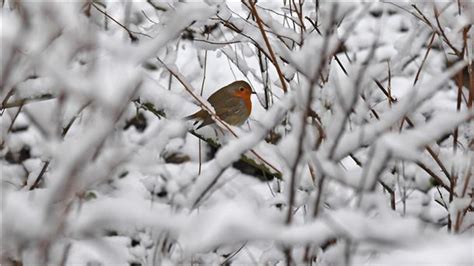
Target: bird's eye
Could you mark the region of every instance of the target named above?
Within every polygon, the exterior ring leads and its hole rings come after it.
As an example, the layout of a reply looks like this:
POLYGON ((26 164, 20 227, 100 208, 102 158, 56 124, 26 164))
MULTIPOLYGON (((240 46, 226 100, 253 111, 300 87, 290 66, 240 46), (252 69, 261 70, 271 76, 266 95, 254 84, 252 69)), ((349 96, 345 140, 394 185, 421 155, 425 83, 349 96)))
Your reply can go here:
POLYGON ((244 88, 242 87, 241 86, 239 90, 242 92, 244 91, 244 88))

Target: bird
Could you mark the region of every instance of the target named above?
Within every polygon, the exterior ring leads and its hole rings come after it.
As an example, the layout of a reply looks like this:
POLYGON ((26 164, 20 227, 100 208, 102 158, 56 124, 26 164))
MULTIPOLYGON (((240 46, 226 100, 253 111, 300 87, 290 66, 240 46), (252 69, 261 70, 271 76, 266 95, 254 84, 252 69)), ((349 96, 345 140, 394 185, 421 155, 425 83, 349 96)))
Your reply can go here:
MULTIPOLYGON (((218 117, 227 123, 233 126, 240 126, 247 120, 251 113, 252 109, 251 94, 256 94, 252 90, 251 86, 245 81, 241 80, 238 80, 227 85, 214 92, 207 100, 213 107, 218 117)), ((208 112, 202 109, 195 113, 184 118, 186 120, 199 120, 203 122, 195 129, 199 129, 205 126, 215 123, 208 112)))

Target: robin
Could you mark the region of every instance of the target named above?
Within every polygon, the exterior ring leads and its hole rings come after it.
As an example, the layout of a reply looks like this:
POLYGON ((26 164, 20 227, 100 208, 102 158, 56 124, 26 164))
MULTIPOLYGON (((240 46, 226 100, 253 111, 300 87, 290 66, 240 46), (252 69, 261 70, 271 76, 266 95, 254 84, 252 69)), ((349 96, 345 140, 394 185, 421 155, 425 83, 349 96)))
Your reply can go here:
MULTIPOLYGON (((227 123, 234 126, 240 126, 247 120, 250 115, 252 109, 252 105, 250 97, 254 93, 247 82, 240 80, 241 81, 236 81, 225 86, 214 93, 208 98, 208 102, 213 106, 218 117, 227 123)), ((215 123, 207 111, 201 109, 201 110, 184 118, 187 120, 195 119, 203 121, 197 128, 198 129, 211 124, 215 123)))

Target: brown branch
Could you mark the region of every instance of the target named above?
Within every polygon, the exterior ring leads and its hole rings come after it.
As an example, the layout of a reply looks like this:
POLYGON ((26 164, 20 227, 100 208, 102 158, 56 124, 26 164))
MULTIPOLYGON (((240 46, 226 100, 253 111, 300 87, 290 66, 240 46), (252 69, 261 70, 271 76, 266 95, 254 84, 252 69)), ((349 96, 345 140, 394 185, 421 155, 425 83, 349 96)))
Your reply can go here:
MULTIPOLYGON (((419 14, 422 16, 422 19, 420 19, 424 22, 433 29, 434 29, 433 25, 431 23, 420 9, 414 4, 412 4, 412 6, 418 13, 419 14)), ((419 20, 420 18, 415 15, 419 20)))
POLYGON ((5 101, 0 107, 0 109, 6 109, 10 108, 17 107, 24 105, 31 102, 42 101, 49 100, 54 98, 57 97, 51 94, 44 94, 37 97, 31 98, 24 98, 12 101, 13 102, 9 102, 5 101))
POLYGON ((429 43, 428 48, 422 60, 420 67, 419 67, 415 77, 413 85, 415 85, 417 82, 419 78, 419 76, 423 67, 425 63, 429 53, 432 47, 433 42, 436 35, 436 34, 437 33, 433 32, 429 43))
POLYGON ((462 58, 462 53, 455 47, 454 46, 447 37, 440 23, 439 18, 440 13, 438 11, 435 4, 433 6, 435 17, 436 22, 439 29, 439 31, 445 42, 454 52, 458 57, 462 58))
POLYGON ((118 21, 114 18, 98 7, 94 2, 90 2, 90 6, 91 5, 98 11, 114 22, 119 26, 124 29, 127 33, 132 42, 138 41, 138 38, 133 34, 137 34, 145 36, 149 38, 153 38, 150 35, 139 32, 136 32, 132 31, 118 21))
POLYGON ((29 189, 30 191, 38 187, 39 183, 41 182, 46 171, 49 166, 50 162, 51 161, 48 161, 44 162, 43 166, 40 172, 33 183, 29 189))
POLYGON ((286 93, 288 89, 282 72, 279 65, 274 52, 272 48, 263 26, 261 19, 259 16, 255 6, 256 2, 252 0, 249 0, 250 5, 252 13, 254 16, 263 38, 266 45, 271 58, 271 60, 275 67, 278 74, 283 91, 286 93))
POLYGON ((22 109, 23 105, 23 104, 19 106, 18 110, 14 116, 11 120, 10 126, 9 127, 7 131, 7 133, 11 132, 14 124, 16 120, 22 109))
MULTIPOLYGON (((472 167, 468 165, 467 169, 466 174, 464 177, 464 181, 461 197, 464 197, 466 194, 469 182, 472 175, 471 170, 472 172, 472 167)), ((466 210, 462 212, 460 211, 457 212, 455 225, 454 229, 456 233, 458 233, 462 224, 464 218, 466 214, 467 208, 466 209, 466 210)), ((473 199, 472 194, 471 196, 471 202, 473 199)))
POLYGON ((417 165, 427 173, 440 185, 448 191, 450 191, 450 187, 443 182, 442 179, 421 162, 416 162, 417 165))
POLYGON ((166 11, 169 10, 163 7, 159 6, 158 7, 155 3, 154 4, 152 0, 147 0, 147 3, 151 5, 154 9, 161 11, 166 11))
MULTIPOLYGON (((14 93, 14 88, 11 88, 6 95, 2 102, 0 106, 0 110, 1 108, 2 110, 8 107, 5 107, 9 99, 14 93)), ((5 66, 8 67, 10 66, 5 66)))

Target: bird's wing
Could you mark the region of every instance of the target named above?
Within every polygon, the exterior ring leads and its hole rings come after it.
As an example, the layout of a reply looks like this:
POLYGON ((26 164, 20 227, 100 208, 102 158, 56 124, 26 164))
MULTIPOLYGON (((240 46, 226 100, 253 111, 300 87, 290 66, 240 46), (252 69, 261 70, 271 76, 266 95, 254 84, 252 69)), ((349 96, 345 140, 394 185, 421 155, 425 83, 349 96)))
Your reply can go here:
POLYGON ((217 113, 218 116, 225 121, 230 124, 235 125, 239 125, 243 123, 247 119, 250 114, 247 109, 245 105, 243 100, 241 99, 232 98, 225 101, 225 108, 222 108, 216 107, 217 113))

